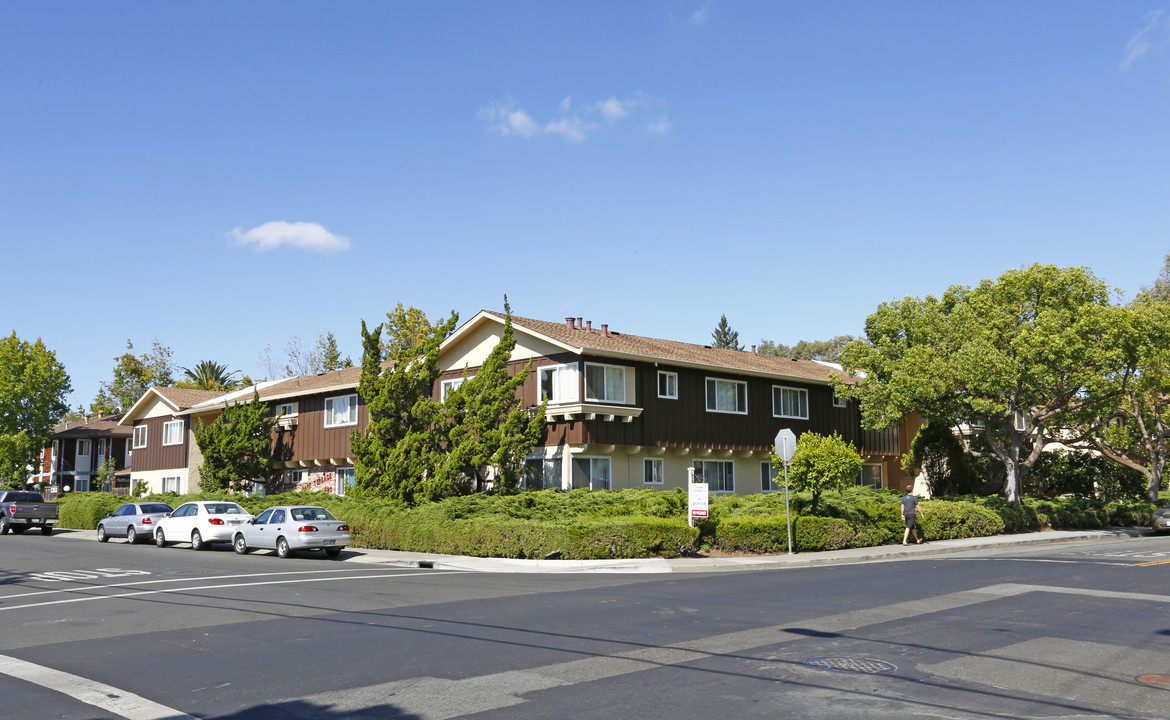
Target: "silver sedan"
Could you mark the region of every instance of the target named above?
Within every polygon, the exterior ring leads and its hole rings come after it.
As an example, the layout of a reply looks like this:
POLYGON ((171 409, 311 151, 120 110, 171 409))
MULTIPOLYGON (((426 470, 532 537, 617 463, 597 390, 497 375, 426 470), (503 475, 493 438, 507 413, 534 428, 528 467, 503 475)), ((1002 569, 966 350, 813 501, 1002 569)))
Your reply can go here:
POLYGON ((171 506, 165 503, 126 503, 99 521, 97 528, 97 541, 106 542, 111 537, 125 537, 128 544, 135 544, 141 536, 152 540, 157 522, 167 513, 173 512, 171 506))
POLYGON ((343 548, 349 546, 351 539, 348 524, 332 515, 328 510, 318 506, 276 506, 265 510, 252 520, 241 525, 234 531, 233 546, 237 554, 244 554, 253 548, 275 550, 278 557, 285 558, 294 550, 323 550, 328 558, 337 558, 343 548))
POLYGON ((193 550, 200 550, 215 542, 231 542, 234 531, 253 517, 244 508, 234 502, 201 500, 186 503, 166 515, 157 522, 154 537, 157 547, 166 547, 169 542, 189 542, 193 550))

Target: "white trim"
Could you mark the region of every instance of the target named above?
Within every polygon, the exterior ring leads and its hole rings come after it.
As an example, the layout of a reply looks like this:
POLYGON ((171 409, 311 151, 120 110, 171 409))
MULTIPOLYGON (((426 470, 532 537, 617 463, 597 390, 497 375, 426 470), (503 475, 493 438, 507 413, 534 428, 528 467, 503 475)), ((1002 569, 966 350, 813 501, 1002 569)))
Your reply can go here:
POLYGON ((591 490, 599 489, 612 490, 614 485, 612 458, 603 456, 581 455, 574 455, 571 460, 570 473, 570 482, 575 479, 574 472, 576 463, 580 461, 589 461, 589 483, 588 488, 591 490), (593 482, 593 474, 592 469, 594 461, 603 461, 608 464, 609 469, 606 487, 595 488, 593 482))
POLYGON ((586 361, 584 365, 584 374, 585 380, 584 385, 586 401, 620 404, 626 404, 627 391, 626 366, 606 364, 586 361), (589 390, 589 368, 602 368, 602 392, 607 392, 609 388, 609 374, 611 370, 621 373, 621 398, 597 397, 591 397, 589 390))
POLYGON ((579 402, 580 392, 580 370, 576 363, 544 365, 534 368, 537 374, 537 383, 538 401, 543 401, 544 396, 549 395, 549 405, 574 404, 579 402), (551 397, 552 392, 546 392, 544 385, 544 372, 553 371, 552 382, 555 387, 549 390, 559 389, 565 396, 558 398, 551 397), (562 372, 567 373, 568 377, 561 378, 562 372))
POLYGON ((832 395, 832 401, 833 407, 838 408, 846 408, 848 403, 846 399, 840 397, 834 392, 832 395))
POLYGON ((673 371, 658 370, 657 375, 657 380, 656 385, 657 393, 657 397, 663 399, 672 399, 676 400, 679 398, 678 391, 678 373, 673 371), (667 391, 669 392, 672 379, 673 385, 674 395, 662 393, 662 379, 667 377, 667 391))
POLYGON ((771 461, 761 461, 761 473, 760 477, 761 483, 761 487, 760 491, 765 493, 774 492, 782 488, 782 479, 771 461), (768 487, 764 488, 765 478, 765 471, 768 475, 768 487))
MULTIPOLYGON (((772 385, 772 402, 773 408, 772 413, 773 417, 780 418, 801 419, 805 420, 809 419, 809 394, 808 389, 791 386, 779 385, 772 385), (781 392, 781 407, 777 407, 777 390, 788 390, 803 394, 804 415, 796 414, 783 414, 783 392, 781 392)), ((798 407, 801 403, 797 401, 798 407)), ((799 406, 796 411, 799 412, 799 406)))
POLYGON ((665 470, 664 459, 660 457, 644 457, 642 477, 644 486, 649 485, 663 485, 665 470), (656 472, 651 471, 651 476, 657 476, 658 480, 647 480, 646 477, 648 465, 658 468, 656 472))
POLYGON ((358 412, 359 408, 358 397, 356 393, 328 397, 324 399, 324 404, 323 423, 325 428, 332 428, 352 426, 357 425, 358 421, 358 412), (351 404, 353 409, 351 418, 344 422, 339 422, 329 423, 331 416, 336 416, 336 409, 331 411, 330 406, 335 402, 344 399, 347 401, 347 406, 351 404), (352 404, 348 402, 352 397, 352 404))
POLYGON ((75 448, 75 457, 91 457, 92 448, 91 441, 88 439, 81 438, 76 441, 75 448), (81 450, 83 442, 87 452, 82 453, 81 450))
POLYGON ((142 449, 147 447, 148 441, 148 427, 144 424, 133 427, 132 449, 142 449), (141 437, 141 444, 139 444, 139 430, 142 430, 141 437))
MULTIPOLYGON (((705 407, 707 412, 715 413, 744 415, 748 414, 748 392, 747 382, 742 380, 733 380, 725 378, 706 376, 704 385, 705 407), (733 383, 737 386, 742 385, 744 389, 743 392, 743 406, 742 410, 722 410, 717 408, 718 402, 718 383, 733 383), (716 408, 710 406, 710 383, 716 383, 716 408)), ((736 404, 738 408, 739 393, 737 388, 736 395, 736 404)))
POLYGON ((723 494, 731 494, 735 493, 735 461, 731 460, 717 459, 713 460, 697 459, 692 461, 692 468, 697 462, 701 467, 700 473, 709 487, 710 493, 723 494), (731 466, 731 487, 717 490, 710 487, 711 483, 707 476, 705 470, 707 464, 722 464, 731 466))
POLYGON ((299 401, 292 401, 275 403, 275 407, 276 415, 286 418, 289 418, 297 416, 299 412, 299 401), (287 412, 283 412, 282 409, 286 406, 291 406, 291 410, 287 412))
POLYGON ((163 423, 163 437, 162 446, 173 446, 182 444, 183 438, 183 420, 175 420, 169 421, 163 423), (177 425, 178 427, 175 439, 168 441, 168 435, 171 434, 171 429, 177 425))
POLYGON ((466 377, 461 377, 447 379, 440 382, 440 401, 445 401, 449 394, 460 387, 466 381, 472 379, 475 375, 470 375, 466 377))

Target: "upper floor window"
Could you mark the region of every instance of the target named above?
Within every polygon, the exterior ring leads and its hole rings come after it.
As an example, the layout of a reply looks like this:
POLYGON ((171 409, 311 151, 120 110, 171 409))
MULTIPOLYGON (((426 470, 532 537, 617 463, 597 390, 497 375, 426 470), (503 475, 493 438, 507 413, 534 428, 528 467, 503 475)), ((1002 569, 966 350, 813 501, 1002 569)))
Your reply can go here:
POLYGON ((575 365, 553 365, 540 367, 538 371, 538 400, 548 399, 549 404, 570 403, 578 401, 578 390, 577 369, 575 365))
POLYGON ((780 386, 773 386, 773 416, 778 417, 808 419, 808 391, 804 389, 780 386))
POLYGON ((163 427, 163 444, 164 446, 181 444, 182 440, 183 422, 184 421, 180 420, 166 422, 163 427))
POLYGON ((743 414, 747 414, 748 410, 747 401, 747 383, 743 381, 737 381, 714 378, 706 378, 706 409, 710 412, 717 412, 743 414))
POLYGON ((86 439, 80 439, 77 441, 76 452, 77 456, 89 456, 91 452, 90 440, 86 439))
POLYGON ((1014 426, 1015 430, 1023 432, 1029 430, 1032 426, 1028 414, 1023 410, 1017 409, 1014 413, 1014 426))
POLYGON ((459 388, 464 382, 466 378, 460 377, 441 381, 441 400, 445 401, 450 393, 459 388))
POLYGON ((678 375, 676 372, 664 371, 659 371, 657 375, 658 381, 658 398, 678 399, 678 375))
POLYGON ((626 395, 625 368, 621 366, 605 365, 590 363, 585 363, 585 395, 587 400, 614 403, 626 403, 626 395))
POLYGON ((148 428, 144 425, 139 425, 134 427, 133 432, 133 439, 132 446, 135 450, 147 447, 148 428))
POLYGON ((296 416, 298 413, 298 401, 280 403, 276 407, 276 416, 281 417, 287 417, 296 416))
POLYGON ((324 424, 326 428, 357 424, 357 414, 358 402, 356 393, 343 396, 325 398, 324 424))
POLYGON ((843 408, 847 407, 847 400, 839 396, 834 392, 832 398, 832 403, 834 407, 843 408))

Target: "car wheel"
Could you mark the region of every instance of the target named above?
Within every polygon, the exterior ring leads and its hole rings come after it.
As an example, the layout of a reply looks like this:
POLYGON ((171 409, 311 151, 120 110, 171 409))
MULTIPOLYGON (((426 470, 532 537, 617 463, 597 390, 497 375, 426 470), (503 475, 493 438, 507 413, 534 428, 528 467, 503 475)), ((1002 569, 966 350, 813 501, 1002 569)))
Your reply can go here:
POLYGON ((324 551, 326 556, 330 559, 335 559, 339 558, 341 552, 341 548, 326 548, 324 551))
POLYGON ((287 558, 291 552, 287 540, 283 537, 278 537, 276 544, 276 555, 280 558, 287 558))
POLYGON ((191 537, 191 549, 197 551, 204 549, 204 544, 200 532, 197 530, 193 530, 191 537))
POLYGON ((162 548, 166 548, 167 544, 163 530, 160 528, 155 529, 154 537, 156 546, 162 548))
POLYGON ((7 518, 1 515, 0 516, 0 535, 7 534, 10 529, 10 525, 7 518))
POLYGON ((104 526, 99 524, 97 531, 97 541, 103 543, 109 541, 104 526))
POLYGON ((234 539, 233 544, 234 551, 238 554, 243 555, 247 553, 249 549, 246 544, 245 538, 241 534, 237 534, 234 539))
POLYGON ((41 533, 46 536, 52 534, 53 527, 47 525, 41 527, 41 533))
POLYGON ((136 544, 138 540, 137 534, 135 528, 131 525, 127 530, 126 540, 128 544, 136 544))

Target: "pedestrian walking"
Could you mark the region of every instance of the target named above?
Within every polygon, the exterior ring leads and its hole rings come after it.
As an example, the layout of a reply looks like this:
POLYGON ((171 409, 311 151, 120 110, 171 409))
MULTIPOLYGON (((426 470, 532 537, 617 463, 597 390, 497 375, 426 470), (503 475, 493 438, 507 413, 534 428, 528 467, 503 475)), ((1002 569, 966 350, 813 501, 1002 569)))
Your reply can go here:
POLYGON ((925 516, 918 499, 912 492, 912 487, 908 487, 904 496, 901 500, 901 511, 902 519, 905 524, 905 530, 902 544, 907 545, 911 533, 913 533, 917 544, 921 544, 924 541, 919 536, 915 526, 917 517, 921 516, 924 520, 925 516))

